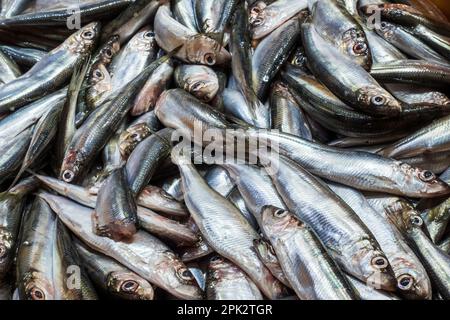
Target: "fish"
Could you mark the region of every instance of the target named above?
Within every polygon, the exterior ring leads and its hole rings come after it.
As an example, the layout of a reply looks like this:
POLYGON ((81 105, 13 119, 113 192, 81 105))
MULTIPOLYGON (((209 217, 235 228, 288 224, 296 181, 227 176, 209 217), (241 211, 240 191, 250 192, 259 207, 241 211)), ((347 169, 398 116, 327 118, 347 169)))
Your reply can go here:
POLYGON ((79 255, 84 268, 85 268, 87 273, 94 283, 105 292, 117 298, 131 300, 153 300, 154 296, 154 290, 151 284, 143 278, 114 260, 91 249, 78 240, 77 239, 75 246, 79 255))
POLYGON ((399 114, 402 108, 398 101, 388 92, 380 86, 374 78, 367 73, 364 69, 342 54, 334 47, 327 44, 325 40, 320 36, 311 23, 304 23, 302 26, 302 37, 305 48, 305 52, 308 58, 309 66, 314 75, 323 82, 326 87, 331 90, 334 94, 347 103, 363 112, 378 116, 395 116, 399 114), (352 75, 348 77, 336 78, 332 75, 336 73, 340 74, 352 75), (336 59, 339 59, 339 63, 336 63, 336 59))
POLYGON ((263 300, 263 296, 255 284, 241 269, 231 262, 224 258, 218 255, 212 257, 209 261, 206 279, 206 295, 208 300, 263 300))
POLYGON ((269 205, 264 207, 261 214, 262 218, 262 228, 263 232, 268 238, 272 244, 281 267, 286 277, 299 298, 303 300, 354 300, 356 297, 346 279, 334 260, 330 257, 320 241, 310 227, 300 220, 294 214, 283 209, 278 208, 269 205), (317 271, 323 268, 322 273, 317 271))
POLYGON ((49 193, 40 193, 39 197, 45 199, 63 222, 73 232, 89 247, 114 259, 139 275, 151 283, 166 290, 175 296, 181 299, 201 299, 201 292, 188 268, 181 262, 173 251, 162 242, 155 237, 144 231, 138 231, 134 236, 132 243, 117 242, 106 237, 99 237, 92 232, 90 214, 92 210, 59 196, 56 196, 49 193), (156 268, 163 266, 164 272, 155 272, 156 268))
POLYGON ((99 33, 99 23, 92 23, 87 25, 72 35, 62 44, 50 52, 44 57, 27 72, 14 80, 0 87, 0 113, 10 112, 44 96, 55 91, 71 76, 73 69, 82 58, 88 55, 94 45, 99 33))

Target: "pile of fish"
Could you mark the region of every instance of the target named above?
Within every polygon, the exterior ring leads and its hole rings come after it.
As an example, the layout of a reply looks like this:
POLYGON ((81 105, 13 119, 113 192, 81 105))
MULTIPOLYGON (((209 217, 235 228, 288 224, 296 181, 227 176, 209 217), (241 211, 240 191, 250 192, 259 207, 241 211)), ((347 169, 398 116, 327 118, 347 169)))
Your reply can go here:
POLYGON ((50 300, 55 299, 296 299, 349 300, 450 299, 450 49, 450 22, 430 0, 115 0, 81 1, 2 0, 0 23, 0 299, 50 300), (248 147, 242 152, 227 153, 226 161, 217 161, 225 149, 239 140, 258 142, 258 152, 248 147), (209 133, 223 134, 222 151, 209 152, 209 133))

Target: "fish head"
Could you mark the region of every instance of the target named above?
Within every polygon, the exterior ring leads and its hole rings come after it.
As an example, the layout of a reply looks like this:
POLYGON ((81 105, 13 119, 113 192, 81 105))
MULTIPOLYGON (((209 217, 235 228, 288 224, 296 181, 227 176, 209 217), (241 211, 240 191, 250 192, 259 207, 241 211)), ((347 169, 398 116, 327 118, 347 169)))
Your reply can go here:
POLYGON ((79 176, 83 168, 84 157, 83 157, 82 153, 71 149, 66 154, 64 158, 60 173, 60 177, 64 182, 70 183, 76 180, 79 176))
POLYGON ((79 30, 68 38, 64 44, 65 44, 68 49, 74 53, 81 54, 85 54, 89 53, 96 43, 99 36, 100 30, 100 22, 92 22, 79 30))
POLYGON ((197 68, 196 72, 189 73, 185 75, 184 89, 192 94, 202 101, 207 102, 211 101, 217 93, 219 89, 219 82, 216 74, 211 70, 205 70, 206 66, 202 68, 197 68))
POLYGON ((414 197, 420 197, 427 198, 440 196, 450 194, 450 186, 438 177, 431 171, 413 167, 405 163, 399 162, 394 162, 394 171, 398 176, 392 181, 396 181, 397 187, 405 194, 414 197))
POLYGON ((249 9, 249 24, 252 25, 256 23, 254 22, 258 19, 262 19, 264 17, 265 13, 264 9, 268 6, 267 5, 264 1, 256 1, 249 9))
POLYGON ((270 239, 272 235, 279 235, 285 230, 292 226, 298 227, 300 225, 304 225, 294 214, 284 209, 273 206, 267 205, 262 208, 261 215, 262 229, 264 234, 270 239))
POLYGON ((369 70, 372 64, 372 58, 367 40, 365 35, 363 31, 352 28, 343 33, 343 40, 342 45, 344 46, 343 50, 356 62, 364 68, 364 69, 369 70))
POLYGON ((395 37, 395 31, 397 27, 397 26, 388 22, 384 21, 380 22, 382 23, 376 24, 374 26, 375 30, 378 34, 384 38, 384 39, 389 40, 395 37))
POLYGON ((107 42, 104 47, 100 50, 100 54, 99 58, 101 63, 107 65, 111 62, 113 57, 120 51, 120 37, 117 35, 113 35, 107 42))
POLYGON ((107 284, 109 291, 126 299, 131 300, 152 300, 154 297, 154 291, 152 285, 148 282, 142 278, 135 274, 127 271, 114 271, 108 275, 107 284))
POLYGON ((146 123, 139 123, 132 126, 127 129, 120 134, 119 141, 119 147, 120 153, 123 158, 127 158, 132 151, 138 143, 147 137, 152 133, 149 127, 146 123))
POLYGON ((389 291, 395 291, 397 282, 394 276, 394 274, 387 258, 382 252, 374 248, 374 245, 369 243, 369 240, 359 242, 364 246, 358 248, 353 252, 357 252, 357 254, 352 254, 351 260, 354 268, 358 269, 358 274, 353 274, 362 280, 369 286, 377 289, 389 291))
POLYGON ((407 201, 403 199, 398 199, 398 200, 389 205, 385 207, 385 212, 390 221, 396 226, 399 231, 403 233, 407 233, 411 232, 415 230, 421 230, 427 233, 426 226, 419 212, 407 201))
POLYGON ((95 106, 101 101, 102 95, 106 93, 111 91, 112 87, 112 80, 111 76, 109 72, 104 64, 100 63, 93 67, 90 77, 90 85, 87 90, 87 94, 86 99, 90 105, 95 106))
MULTIPOLYGON (((417 268, 412 267, 405 270, 399 270, 400 275, 396 277, 397 279, 397 287, 400 291, 401 295, 408 299, 415 300, 419 299, 424 300, 431 299, 432 294, 432 290, 430 280, 427 274, 423 272, 423 273, 417 268)), ((408 263, 405 260, 404 263, 408 263)))
POLYGON ((228 63, 231 59, 231 55, 220 43, 213 39, 207 36, 199 34, 190 38, 187 42, 185 46, 187 59, 189 62, 194 63, 212 66, 213 65, 219 65, 228 63))
POLYGON ((32 270, 32 271, 24 275, 23 284, 24 294, 26 299, 31 300, 55 300, 55 294, 54 290, 53 285, 50 280, 46 278, 46 275, 41 272, 36 270, 32 270))
POLYGON ((128 46, 134 51, 142 51, 147 52, 151 50, 156 50, 157 46, 156 41, 156 36, 153 30, 152 30, 148 27, 144 27, 130 40, 128 46))
POLYGON ((307 64, 307 57, 306 55, 303 47, 300 47, 296 49, 291 56, 290 61, 291 64, 298 67, 305 68, 306 68, 307 64))
POLYGON ((165 280, 166 284, 171 287, 171 291, 169 288, 169 292, 179 297, 183 297, 186 299, 202 299, 202 293, 200 288, 199 288, 194 276, 184 263, 179 260, 175 253, 171 251, 167 251, 164 253, 166 257, 158 266, 158 271, 165 280))
POLYGON ((401 105, 392 95, 382 88, 373 86, 369 86, 361 88, 356 92, 357 96, 358 103, 364 105, 368 108, 378 112, 378 114, 382 114, 386 115, 393 116, 399 115, 402 109, 401 105))

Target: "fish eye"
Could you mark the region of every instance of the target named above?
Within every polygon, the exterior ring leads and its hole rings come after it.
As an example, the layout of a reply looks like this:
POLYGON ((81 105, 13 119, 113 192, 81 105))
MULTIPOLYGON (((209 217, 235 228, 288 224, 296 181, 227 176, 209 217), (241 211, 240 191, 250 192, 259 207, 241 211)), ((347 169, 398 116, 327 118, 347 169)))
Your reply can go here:
POLYGON ((287 215, 287 211, 286 211, 282 209, 279 209, 274 212, 274 216, 278 218, 281 218, 287 215))
POLYGON ((388 26, 386 22, 381 22, 380 26, 381 28, 382 29, 388 28, 386 27, 388 26))
POLYGON ((195 83, 194 83, 191 89, 194 91, 196 91, 203 87, 204 85, 204 83, 200 81, 195 83))
POLYGON ((423 221, 422 218, 416 215, 417 216, 412 216, 410 219, 411 224, 415 226, 418 226, 419 227, 423 225, 423 221))
POLYGON ((102 79, 104 78, 103 73, 101 70, 97 69, 94 71, 94 76, 97 78, 102 79))
POLYGON ((353 47, 353 51, 357 54, 362 54, 366 52, 367 50, 367 45, 364 43, 361 42, 356 44, 353 47))
POLYGON ((151 39, 155 37, 155 33, 153 31, 149 31, 145 33, 144 36, 145 39, 151 39))
POLYGON ((400 290, 410 290, 412 287, 414 283, 414 280, 412 276, 408 274, 407 274, 400 276, 400 277, 397 282, 397 285, 400 290))
POLYGON ((4 258, 2 257, 6 256, 7 250, 6 246, 2 245, 0 245, 0 258, 4 258))
POLYGON ((182 280, 191 281, 194 279, 191 272, 187 269, 185 268, 178 270, 178 274, 179 276, 182 280))
POLYGON ((387 267, 388 266, 388 262, 386 258, 377 256, 379 257, 374 257, 371 262, 372 266, 378 269, 382 269, 387 267))
POLYGON ((262 20, 264 19, 258 18, 257 19, 256 18, 252 24, 254 26, 258 26, 262 24, 263 24, 264 21, 262 20))
POLYGON ((386 98, 384 96, 378 95, 371 98, 371 103, 375 106, 381 106, 385 104, 386 102, 386 98))
POLYGON ((206 63, 206 64, 210 65, 214 65, 216 61, 215 58, 214 54, 210 53, 206 53, 208 54, 205 54, 204 59, 206 63))
POLYGON ((251 13, 256 14, 260 14, 262 12, 261 8, 256 5, 252 7, 250 11, 251 13))
POLYGON ((436 177, 433 172, 429 171, 430 170, 426 170, 419 173, 419 177, 422 181, 427 182, 434 180, 436 177))
POLYGON ((133 133, 130 137, 131 139, 136 140, 139 138, 139 134, 135 133, 133 133))
POLYGON ((45 300, 45 295, 43 291, 37 287, 33 287, 30 291, 30 295, 32 300, 45 300))
POLYGON ((124 281, 121 286, 121 290, 124 292, 129 293, 137 292, 135 291, 139 288, 139 284, 136 281, 132 280, 126 280, 128 281, 124 281))
POLYGON ((92 40, 94 37, 94 32, 87 30, 88 31, 84 31, 81 35, 81 37, 88 40, 92 40))
POLYGON ((104 51, 104 54, 107 56, 105 57, 111 58, 112 56, 112 52, 110 48, 106 48, 104 51))
POLYGON ((63 180, 67 182, 71 182, 72 181, 74 177, 74 173, 70 170, 65 170, 62 176, 63 180))

